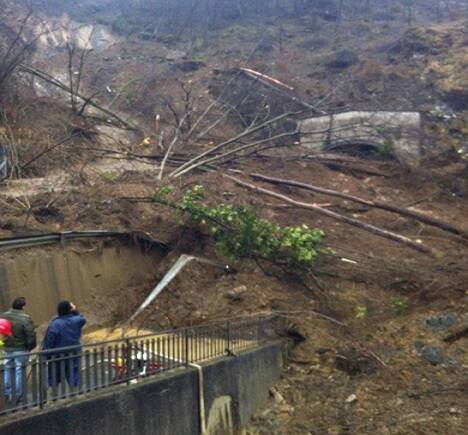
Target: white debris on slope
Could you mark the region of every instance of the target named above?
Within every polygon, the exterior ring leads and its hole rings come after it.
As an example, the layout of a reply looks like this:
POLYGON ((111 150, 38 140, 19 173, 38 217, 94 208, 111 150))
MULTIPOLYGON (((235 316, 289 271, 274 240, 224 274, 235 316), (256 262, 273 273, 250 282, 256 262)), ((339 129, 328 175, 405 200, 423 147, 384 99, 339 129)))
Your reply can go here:
POLYGON ((56 19, 51 18, 43 20, 36 25, 34 30, 36 35, 38 35, 38 48, 43 54, 51 56, 57 53, 57 49, 65 48, 69 43, 79 49, 83 49, 101 51, 106 49, 117 41, 117 37, 110 32, 105 26, 100 25, 86 24, 73 21, 66 14, 61 17, 56 19))

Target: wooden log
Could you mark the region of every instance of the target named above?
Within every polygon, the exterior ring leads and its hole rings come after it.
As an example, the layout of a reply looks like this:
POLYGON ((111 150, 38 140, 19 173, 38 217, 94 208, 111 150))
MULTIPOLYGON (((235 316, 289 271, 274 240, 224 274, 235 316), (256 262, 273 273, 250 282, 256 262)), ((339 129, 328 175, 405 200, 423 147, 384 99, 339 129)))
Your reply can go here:
POLYGON ((296 181, 265 176, 261 174, 254 173, 249 175, 254 179, 264 181, 274 184, 280 184, 297 187, 325 195, 337 197, 348 200, 368 206, 381 209, 407 217, 414 219, 418 221, 438 228, 462 237, 468 240, 468 232, 449 223, 425 214, 412 210, 377 200, 369 200, 337 191, 316 186, 296 181))
POLYGON ((237 178, 227 175, 223 176, 230 179, 239 185, 258 192, 274 197, 283 201, 294 205, 299 208, 308 209, 329 217, 333 219, 359 228, 376 235, 408 246, 420 252, 432 255, 434 254, 431 249, 402 235, 389 231, 383 229, 373 225, 365 223, 357 219, 349 217, 321 207, 315 204, 297 201, 289 197, 261 187, 254 184, 248 183, 237 178))

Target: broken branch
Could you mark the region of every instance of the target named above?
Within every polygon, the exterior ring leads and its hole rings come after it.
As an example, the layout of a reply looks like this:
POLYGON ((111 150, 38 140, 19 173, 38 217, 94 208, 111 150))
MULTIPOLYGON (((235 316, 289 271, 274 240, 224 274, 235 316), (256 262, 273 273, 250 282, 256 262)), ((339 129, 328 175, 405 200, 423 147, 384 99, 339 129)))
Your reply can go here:
POLYGON ((431 249, 406 237, 390 231, 388 231, 370 224, 365 223, 357 219, 342 215, 333 211, 325 209, 315 204, 297 201, 289 197, 244 181, 228 175, 224 175, 224 177, 229 178, 237 184, 244 187, 279 199, 283 201, 294 205, 299 208, 308 209, 329 217, 341 222, 354 226, 381 237, 392 240, 410 247, 420 252, 428 254, 433 254, 431 249))
POLYGON ((202 153, 187 162, 169 174, 170 177, 177 177, 183 174, 189 170, 185 169, 190 166, 194 163, 200 160, 204 157, 224 147, 241 139, 242 138, 261 130, 266 127, 287 117, 293 115, 297 115, 299 112, 287 112, 261 124, 255 127, 246 130, 234 137, 217 145, 202 153))
POLYGON ((316 186, 296 181, 276 178, 253 173, 255 174, 249 174, 252 178, 274 184, 280 184, 297 187, 325 195, 337 197, 348 200, 371 207, 382 209, 394 213, 414 219, 421 222, 441 229, 463 237, 463 238, 468 239, 468 232, 449 223, 440 220, 419 212, 377 200, 369 200, 337 191, 316 186))

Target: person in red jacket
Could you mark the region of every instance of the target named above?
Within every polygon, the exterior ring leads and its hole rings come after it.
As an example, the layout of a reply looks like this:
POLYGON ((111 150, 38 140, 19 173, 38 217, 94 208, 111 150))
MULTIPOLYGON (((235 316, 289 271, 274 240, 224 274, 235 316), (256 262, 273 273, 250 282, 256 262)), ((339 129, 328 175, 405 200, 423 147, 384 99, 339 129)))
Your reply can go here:
MULTIPOLYGON (((6 319, 2 318, 0 318, 0 348, 1 350, 4 346, 4 339, 11 336, 12 334, 12 325, 10 321, 6 319)), ((5 391, 2 391, 0 397, 0 409, 4 408, 5 402, 10 399, 9 398, 5 391)), ((4 366, 5 362, 4 358, 3 360, 1 360, 2 365, 4 366)))
POLYGON ((6 319, 0 318, 0 349, 3 348, 4 344, 4 340, 6 337, 10 337, 12 334, 12 325, 10 321, 6 319))

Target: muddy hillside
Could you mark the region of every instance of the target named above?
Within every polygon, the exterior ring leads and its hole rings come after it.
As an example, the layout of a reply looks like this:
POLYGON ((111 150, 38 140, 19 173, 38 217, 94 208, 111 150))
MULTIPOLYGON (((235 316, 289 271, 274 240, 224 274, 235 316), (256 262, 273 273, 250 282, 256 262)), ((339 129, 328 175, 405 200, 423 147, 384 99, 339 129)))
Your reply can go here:
MULTIPOLYGON (((105 230, 144 235, 160 247, 153 252, 111 240, 96 242, 73 242, 67 249, 71 264, 63 264, 63 247, 53 246, 0 252, 1 301, 5 302, 26 284, 43 287, 39 263, 52 264, 63 275, 48 296, 78 294, 91 321, 91 328, 120 326, 138 307, 150 291, 182 254, 196 255, 230 265, 234 274, 196 261, 187 266, 134 323, 135 329, 158 330, 260 312, 279 312, 288 317, 288 357, 281 381, 271 391, 270 404, 255 417, 245 434, 462 434, 468 422, 468 261, 468 3, 464 1, 345 0, 341 1, 192 1, 44 0, 40 8, 23 1, 0 0, 0 237, 68 231, 105 230)), ((46 310, 53 309, 30 288, 31 296, 46 310)))

